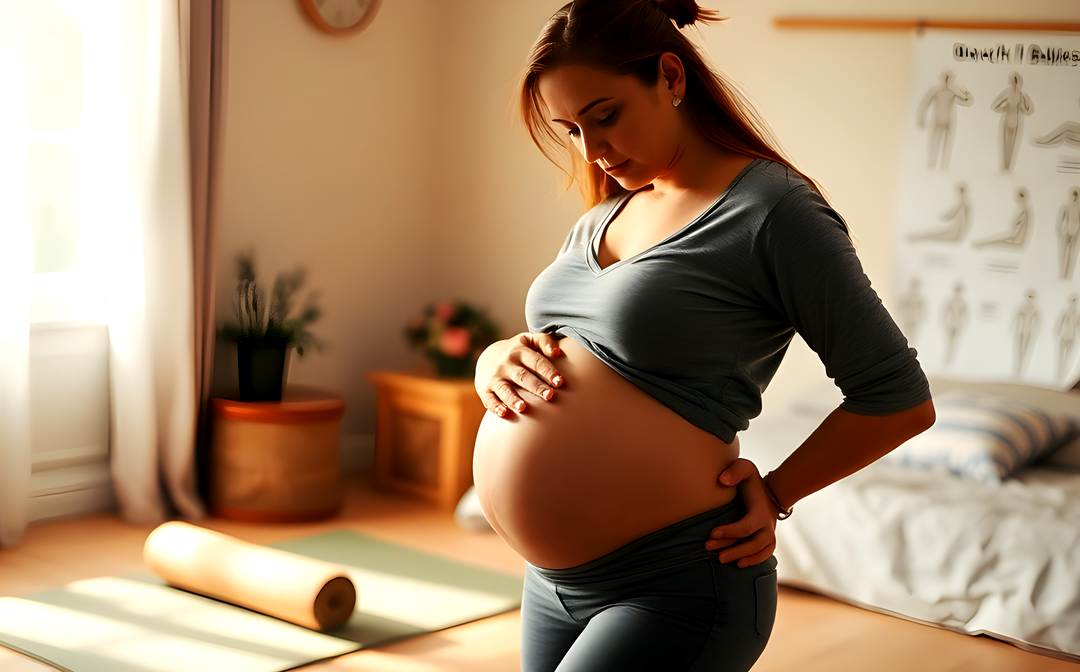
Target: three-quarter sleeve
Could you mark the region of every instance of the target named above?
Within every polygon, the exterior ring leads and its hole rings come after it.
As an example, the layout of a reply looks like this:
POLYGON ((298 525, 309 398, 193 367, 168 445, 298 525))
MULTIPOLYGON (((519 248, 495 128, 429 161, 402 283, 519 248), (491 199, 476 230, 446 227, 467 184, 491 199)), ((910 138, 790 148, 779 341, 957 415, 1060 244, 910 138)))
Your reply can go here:
POLYGON ((788 321, 823 361, 828 376, 833 379, 845 396, 841 408, 856 414, 886 415, 910 409, 930 398, 929 386, 913 350, 876 294, 858 259, 842 218, 817 194, 801 184, 780 198, 761 228, 754 246, 755 265, 760 271, 754 281, 763 298, 788 321))

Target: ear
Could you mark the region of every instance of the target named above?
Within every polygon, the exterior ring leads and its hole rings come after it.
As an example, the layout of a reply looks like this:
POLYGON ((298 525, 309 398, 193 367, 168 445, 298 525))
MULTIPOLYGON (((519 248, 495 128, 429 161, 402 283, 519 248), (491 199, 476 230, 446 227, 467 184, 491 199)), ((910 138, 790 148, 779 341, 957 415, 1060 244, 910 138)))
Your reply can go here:
POLYGON ((658 83, 669 97, 675 95, 681 98, 685 98, 685 70, 680 58, 672 52, 664 52, 660 57, 658 65, 659 72, 658 83))

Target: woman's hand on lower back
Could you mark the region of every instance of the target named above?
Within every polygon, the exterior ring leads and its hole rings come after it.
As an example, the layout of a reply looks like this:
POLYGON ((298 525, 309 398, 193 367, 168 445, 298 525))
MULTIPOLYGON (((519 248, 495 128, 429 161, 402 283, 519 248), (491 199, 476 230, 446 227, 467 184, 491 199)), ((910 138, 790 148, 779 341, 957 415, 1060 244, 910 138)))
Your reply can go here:
POLYGON ((549 359, 562 356, 558 338, 550 334, 525 332, 505 340, 495 342, 483 352, 477 362, 474 386, 486 409, 500 417, 505 417, 509 408, 520 414, 528 408, 525 400, 519 395, 519 390, 525 390, 544 400, 551 400, 555 389, 563 383, 562 376, 549 359))
POLYGON ((736 561, 741 568, 762 562, 771 556, 776 546, 775 525, 779 514, 766 493, 756 466, 749 460, 737 458, 719 476, 718 481, 725 486, 737 486, 747 511, 745 516, 736 522, 713 528, 705 547, 709 550, 725 549, 718 555, 721 563, 736 561))

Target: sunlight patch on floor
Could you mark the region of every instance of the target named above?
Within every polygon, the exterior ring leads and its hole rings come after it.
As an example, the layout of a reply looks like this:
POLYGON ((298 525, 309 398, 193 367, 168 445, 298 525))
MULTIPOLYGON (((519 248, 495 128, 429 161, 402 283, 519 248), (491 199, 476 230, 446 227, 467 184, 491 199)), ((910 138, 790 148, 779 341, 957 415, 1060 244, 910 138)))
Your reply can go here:
POLYGON ((258 614, 167 588, 128 579, 106 577, 70 583, 65 592, 46 593, 37 600, 6 597, 0 599, 0 639, 16 648, 45 655, 58 664, 70 668, 77 660, 79 669, 107 670, 116 669, 161 672, 189 672, 193 670, 228 670, 232 672, 268 672, 290 668, 298 664, 355 650, 356 645, 258 614))
POLYGON ((350 567, 346 572, 358 588, 357 605, 363 612, 429 630, 434 630, 515 607, 516 600, 489 593, 450 586, 435 582, 350 567), (416 604, 424 604, 424 609, 420 612, 416 608, 416 604))
POLYGON ((251 649, 257 646, 287 651, 306 658, 339 655, 347 645, 335 638, 328 637, 269 616, 227 606, 168 587, 111 577, 104 577, 72 583, 67 587, 67 591, 89 595, 109 602, 131 614, 152 615, 165 621, 178 632, 203 633, 214 638, 235 641, 238 645, 249 644, 251 649))

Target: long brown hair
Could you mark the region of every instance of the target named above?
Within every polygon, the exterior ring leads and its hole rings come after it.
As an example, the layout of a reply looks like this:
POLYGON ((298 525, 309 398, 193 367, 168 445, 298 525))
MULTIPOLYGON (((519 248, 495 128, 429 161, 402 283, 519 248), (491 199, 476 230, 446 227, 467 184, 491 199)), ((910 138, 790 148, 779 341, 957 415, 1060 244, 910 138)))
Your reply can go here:
POLYGON ((683 62, 687 81, 682 107, 694 128, 707 140, 739 154, 781 162, 804 177, 817 190, 817 184, 796 168, 783 154, 773 134, 742 93, 721 74, 710 68, 697 48, 679 30, 696 22, 717 22, 722 20, 714 10, 700 8, 694 0, 574 0, 557 11, 544 26, 530 53, 521 78, 519 106, 522 119, 532 139, 542 153, 578 184, 588 208, 623 189, 596 164, 589 164, 552 129, 547 120, 547 111, 539 91, 539 81, 544 73, 567 64, 590 65, 621 75, 633 74, 648 87, 657 84, 659 56, 669 51, 683 62))

